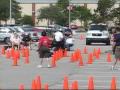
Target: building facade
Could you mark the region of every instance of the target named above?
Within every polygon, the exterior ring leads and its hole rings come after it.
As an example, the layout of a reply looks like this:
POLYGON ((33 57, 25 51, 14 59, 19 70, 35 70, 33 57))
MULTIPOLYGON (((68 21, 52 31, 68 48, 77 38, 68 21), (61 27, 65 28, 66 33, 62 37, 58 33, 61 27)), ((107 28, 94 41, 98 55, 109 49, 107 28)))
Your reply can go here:
MULTIPOLYGON (((37 17, 38 13, 37 13, 39 9, 46 7, 47 7, 51 4, 53 4, 57 3, 57 0, 15 0, 20 3, 20 5, 22 8, 22 15, 31 15, 34 23, 36 24, 34 25, 38 25, 43 26, 47 25, 48 20, 47 22, 47 20, 43 20, 38 23, 37 17)), ((74 5, 78 5, 85 6, 91 10, 92 13, 97 7, 98 0, 70 0, 70 3, 74 5)), ((76 21, 72 22, 78 25, 80 25, 80 23, 77 19, 76 21)), ((118 0, 116 5, 114 6, 117 7, 120 2, 120 0, 118 0)))

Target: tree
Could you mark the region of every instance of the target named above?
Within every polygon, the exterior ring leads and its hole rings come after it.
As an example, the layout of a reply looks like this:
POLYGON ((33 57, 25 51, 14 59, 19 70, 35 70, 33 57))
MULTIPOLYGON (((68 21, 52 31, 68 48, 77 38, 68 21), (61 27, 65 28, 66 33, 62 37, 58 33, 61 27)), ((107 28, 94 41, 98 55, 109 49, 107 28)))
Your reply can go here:
POLYGON ((83 22, 85 28, 86 26, 87 28, 88 21, 92 19, 92 15, 89 9, 83 6, 77 6, 75 9, 76 12, 75 13, 77 18, 82 22, 83 22))
POLYGON ((96 12, 97 16, 101 16, 97 19, 99 19, 98 22, 101 18, 102 20, 102 22, 106 22, 107 20, 112 19, 108 17, 112 16, 109 14, 111 14, 111 10, 112 10, 114 5, 116 1, 117 0, 99 0, 98 2, 98 6, 96 12))
POLYGON ((60 11, 59 8, 54 5, 49 6, 51 7, 46 7, 39 10, 38 20, 39 18, 39 20, 46 19, 48 20, 48 25, 57 21, 55 20, 59 17, 61 17, 61 13, 58 11, 60 11))
POLYGON ((32 25, 33 26, 34 25, 32 20, 32 16, 26 15, 24 15, 21 20, 22 21, 20 21, 23 26, 23 24, 26 25, 32 25))
POLYGON ((119 24, 120 24, 120 5, 119 7, 112 10, 112 17, 115 19, 116 18, 115 22, 119 24))
MULTIPOLYGON (((69 10, 67 9, 69 5, 70 2, 68 2, 72 0, 58 0, 58 1, 56 5, 56 6, 60 8, 60 14, 61 12, 60 16, 61 15, 60 19, 59 17, 56 22, 58 23, 56 24, 64 25, 68 25, 69 23, 69 10)), ((73 18, 73 14, 72 16, 73 13, 71 11, 71 21, 75 20, 73 18)))
POLYGON ((21 7, 20 7, 18 2, 15 1, 17 0, 12 0, 12 18, 16 19, 15 20, 15 23, 20 23, 18 22, 21 18, 21 7))
POLYGON ((69 5, 69 0, 58 0, 57 5, 57 7, 61 8, 61 10, 65 10, 63 11, 67 10, 67 8, 69 5))
POLYGON ((51 22, 54 23, 61 25, 68 25, 68 20, 69 16, 68 18, 68 12, 67 8, 69 4, 69 0, 58 0, 57 4, 55 5, 50 5, 50 7, 43 8, 39 10, 38 20, 39 19, 40 20, 47 19, 49 21, 48 24, 51 22))
MULTIPOLYGON (((38 19, 41 20, 46 19, 51 22, 64 26, 68 25, 69 23, 69 10, 67 9, 69 5, 69 1, 71 0, 58 0, 57 4, 55 5, 51 5, 48 7, 43 8, 39 10, 39 12, 38 19)), ((86 26, 85 24, 87 24, 87 21, 90 20, 91 14, 90 10, 84 7, 80 7, 79 5, 79 7, 75 6, 71 6, 73 7, 73 11, 72 9, 70 14, 71 14, 70 20, 71 18, 71 22, 74 20, 78 19, 86 23, 83 24, 86 26)))
MULTIPOLYGON (((3 21, 7 21, 9 18, 10 13, 9 15, 10 9, 10 0, 0 0, 0 22, 2 20, 3 21)), ((16 0, 12 0, 12 18, 14 18, 16 20, 20 18, 21 16, 21 11, 20 13, 21 7, 17 5, 20 3, 16 2, 16 0)))
POLYGON ((0 5, 0 20, 6 21, 9 17, 9 11, 8 13, 9 9, 9 4, 8 6, 9 2, 8 0, 1 0, 0 5))

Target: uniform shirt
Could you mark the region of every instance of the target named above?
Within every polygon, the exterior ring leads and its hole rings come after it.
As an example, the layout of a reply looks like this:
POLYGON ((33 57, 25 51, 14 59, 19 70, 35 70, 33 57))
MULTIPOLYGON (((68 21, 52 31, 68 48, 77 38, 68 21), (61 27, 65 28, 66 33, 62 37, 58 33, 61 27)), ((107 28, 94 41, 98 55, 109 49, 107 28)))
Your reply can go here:
POLYGON ((60 41, 64 38, 62 37, 64 37, 62 32, 57 31, 57 32, 54 33, 55 39, 55 40, 59 42, 60 41))
POLYGON ((50 41, 48 37, 46 36, 42 36, 41 38, 40 36, 39 43, 39 47, 44 46, 48 47, 49 49, 50 45, 50 41))
POLYGON ((74 39, 72 38, 67 38, 66 40, 66 44, 73 44, 74 39))

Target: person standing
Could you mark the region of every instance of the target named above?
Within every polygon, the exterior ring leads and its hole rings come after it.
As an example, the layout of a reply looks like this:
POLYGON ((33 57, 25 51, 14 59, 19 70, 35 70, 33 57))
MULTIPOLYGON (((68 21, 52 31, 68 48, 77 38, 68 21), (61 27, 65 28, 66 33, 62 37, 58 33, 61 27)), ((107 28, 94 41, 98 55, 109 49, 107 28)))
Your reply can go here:
POLYGON ((115 44, 113 48, 115 49, 113 51, 115 52, 113 52, 115 56, 115 61, 112 67, 112 69, 113 71, 118 61, 120 61, 120 27, 116 27, 116 34, 114 34, 114 40, 115 44))
POLYGON ((41 36, 39 40, 38 49, 39 58, 41 58, 40 66, 39 64, 38 67, 41 68, 42 67, 43 59, 46 58, 48 62, 48 67, 50 67, 49 58, 51 54, 50 51, 50 47, 49 49, 50 45, 50 41, 48 36, 47 36, 45 31, 44 30, 41 34, 41 36))
POLYGON ((22 37, 23 37, 22 40, 23 42, 22 43, 26 48, 28 45, 30 50, 31 48, 31 43, 32 41, 30 33, 26 34, 23 34, 22 37))
POLYGON ((115 45, 114 36, 116 32, 116 28, 114 28, 116 27, 112 28, 111 32, 112 30, 111 35, 111 40, 110 38, 112 47, 113 55, 115 51, 113 50, 115 50, 114 47, 115 45))
POLYGON ((71 34, 70 37, 69 35, 66 39, 66 41, 65 45, 68 51, 72 50, 70 49, 74 44, 74 40, 71 34))
POLYGON ((65 48, 65 41, 63 33, 59 30, 55 32, 54 35, 54 40, 56 44, 55 43, 55 47, 56 49, 54 50, 63 49, 65 48))
POLYGON ((12 49, 13 48, 17 47, 17 49, 20 49, 21 38, 20 37, 15 31, 10 37, 10 41, 12 45, 12 49))

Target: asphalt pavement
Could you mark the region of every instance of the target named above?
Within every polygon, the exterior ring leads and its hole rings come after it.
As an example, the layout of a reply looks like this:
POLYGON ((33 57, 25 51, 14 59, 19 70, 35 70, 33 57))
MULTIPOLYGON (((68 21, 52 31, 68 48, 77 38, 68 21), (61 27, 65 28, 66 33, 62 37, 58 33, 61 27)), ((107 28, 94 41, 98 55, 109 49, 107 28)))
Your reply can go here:
MULTIPOLYGON (((18 89, 20 84, 24 84, 26 89, 30 89, 31 87, 32 81, 37 75, 41 76, 42 84, 43 85, 46 83, 48 83, 50 89, 62 89, 63 87, 63 80, 64 76, 68 76, 70 85, 71 88, 71 83, 75 80, 77 80, 79 84, 79 89, 87 89, 88 87, 88 78, 92 75, 94 79, 95 89, 110 89, 111 81, 111 80, 114 75, 117 79, 117 88, 120 89, 120 74, 119 70, 116 70, 112 71, 111 68, 112 65, 114 60, 114 56, 112 54, 112 62, 107 62, 106 58, 107 52, 111 52, 111 46, 107 46, 104 44, 95 44, 88 46, 87 45, 88 52, 93 52, 93 49, 96 48, 101 48, 102 53, 100 58, 99 60, 95 59, 93 63, 94 64, 87 64, 87 58, 88 54, 84 54, 82 53, 84 65, 85 66, 78 66, 78 62, 72 63, 70 61, 70 57, 72 52, 78 48, 83 52, 84 47, 86 46, 85 43, 85 39, 83 40, 80 39, 80 35, 85 35, 85 33, 82 33, 74 35, 75 40, 75 44, 73 49, 74 50, 68 53, 68 57, 65 57, 61 59, 57 62, 57 66, 54 68, 49 68, 45 67, 47 66, 46 60, 44 63, 44 67, 42 68, 38 68, 37 65, 39 65, 40 61, 40 60, 36 51, 36 50, 35 46, 32 51, 31 49, 30 56, 30 63, 28 64, 24 64, 24 59, 22 58, 20 58, 19 62, 19 66, 12 66, 12 62, 11 59, 6 59, 5 56, 1 55, 0 56, 0 89, 18 89)), ((117 68, 119 68, 118 66, 117 68)))

